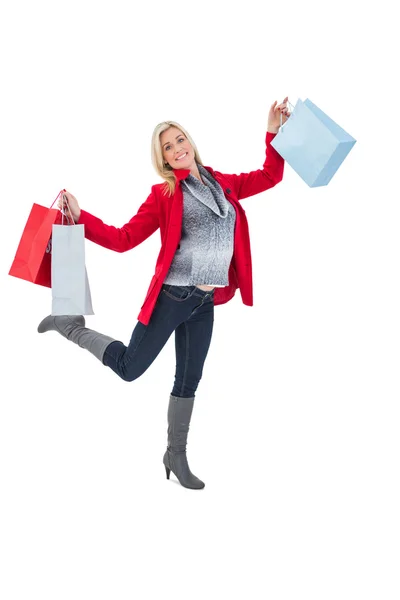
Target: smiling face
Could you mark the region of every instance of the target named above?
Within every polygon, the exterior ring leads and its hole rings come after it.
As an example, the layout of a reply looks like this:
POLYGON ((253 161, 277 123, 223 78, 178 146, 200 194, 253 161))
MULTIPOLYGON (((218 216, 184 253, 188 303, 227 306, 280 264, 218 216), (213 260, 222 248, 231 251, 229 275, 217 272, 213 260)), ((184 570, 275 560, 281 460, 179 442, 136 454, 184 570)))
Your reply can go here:
POLYGON ((181 131, 175 127, 171 127, 161 134, 160 139, 164 161, 170 165, 174 169, 192 169, 195 165, 195 156, 194 151, 189 141, 181 131))

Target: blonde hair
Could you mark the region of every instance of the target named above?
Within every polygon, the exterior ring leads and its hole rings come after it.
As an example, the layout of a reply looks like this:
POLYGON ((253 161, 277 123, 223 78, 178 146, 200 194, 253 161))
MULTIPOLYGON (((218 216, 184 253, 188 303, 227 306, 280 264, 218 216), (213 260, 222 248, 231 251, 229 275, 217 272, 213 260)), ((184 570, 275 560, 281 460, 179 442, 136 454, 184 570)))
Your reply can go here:
POLYGON ((175 190, 177 180, 170 165, 164 163, 164 161, 160 139, 161 134, 171 127, 175 127, 183 133, 189 141, 193 149, 196 163, 203 165, 196 146, 190 135, 188 133, 183 127, 176 122, 172 121, 165 121, 158 124, 153 131, 151 146, 151 153, 152 163, 156 171, 165 181, 164 194, 166 195, 169 191, 169 195, 172 196, 175 190))

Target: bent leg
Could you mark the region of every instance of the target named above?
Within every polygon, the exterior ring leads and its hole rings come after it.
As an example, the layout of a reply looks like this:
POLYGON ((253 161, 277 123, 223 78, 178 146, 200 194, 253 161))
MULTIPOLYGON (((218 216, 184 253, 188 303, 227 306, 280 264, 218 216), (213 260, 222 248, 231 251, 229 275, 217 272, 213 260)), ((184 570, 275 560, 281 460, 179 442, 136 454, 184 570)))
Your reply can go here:
POLYGON ((106 349, 103 359, 103 363, 108 366, 125 381, 133 381, 142 375, 154 361, 176 328, 189 318, 195 308, 201 300, 205 292, 197 291, 195 287, 189 288, 193 291, 186 298, 178 295, 186 293, 185 287, 175 286, 165 286, 159 295, 149 323, 147 327, 139 321, 135 327, 128 346, 116 341, 110 344, 106 349))

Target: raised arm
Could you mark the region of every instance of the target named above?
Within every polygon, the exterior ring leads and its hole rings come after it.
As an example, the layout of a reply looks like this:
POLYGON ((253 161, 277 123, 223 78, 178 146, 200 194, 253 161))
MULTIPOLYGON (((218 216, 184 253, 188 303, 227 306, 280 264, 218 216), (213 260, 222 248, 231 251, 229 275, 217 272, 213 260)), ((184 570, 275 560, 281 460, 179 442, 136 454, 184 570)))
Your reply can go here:
MULTIPOLYGON (((74 215, 76 223, 85 225, 85 237, 90 240, 106 248, 119 252, 124 252, 137 246, 145 240, 159 228, 159 217, 157 201, 153 189, 146 201, 140 207, 136 215, 131 218, 129 222, 119 228, 117 227, 105 224, 101 219, 82 209, 79 209, 79 213, 74 215)), ((66 193, 69 200, 70 194, 66 193)))
POLYGON ((267 132, 265 141, 266 145, 266 153, 263 168, 246 173, 227 175, 223 174, 234 190, 238 200, 243 199, 262 192, 273 187, 283 179, 284 165, 284 160, 271 145, 271 141, 275 137, 276 133, 267 132))
POLYGON ((266 151, 264 163, 262 168, 248 173, 242 173, 238 175, 224 175, 236 193, 238 200, 260 193, 268 189, 273 187, 283 179, 284 167, 284 160, 273 147, 271 143, 278 131, 282 117, 282 123, 285 123, 290 116, 286 103, 289 97, 286 97, 282 104, 278 105, 276 101, 271 105, 268 116, 268 124, 265 142, 266 146, 266 151))

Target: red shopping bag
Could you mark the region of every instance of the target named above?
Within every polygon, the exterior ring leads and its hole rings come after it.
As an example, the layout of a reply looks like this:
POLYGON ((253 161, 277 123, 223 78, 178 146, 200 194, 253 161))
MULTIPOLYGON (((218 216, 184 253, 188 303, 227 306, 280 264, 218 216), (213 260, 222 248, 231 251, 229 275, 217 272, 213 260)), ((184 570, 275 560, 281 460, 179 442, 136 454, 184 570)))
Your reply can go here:
POLYGON ((65 190, 61 190, 52 204, 50 208, 34 203, 21 237, 16 254, 8 274, 42 286, 51 287, 51 245, 52 225, 61 223, 62 217, 61 210, 51 208, 60 195, 65 190))

